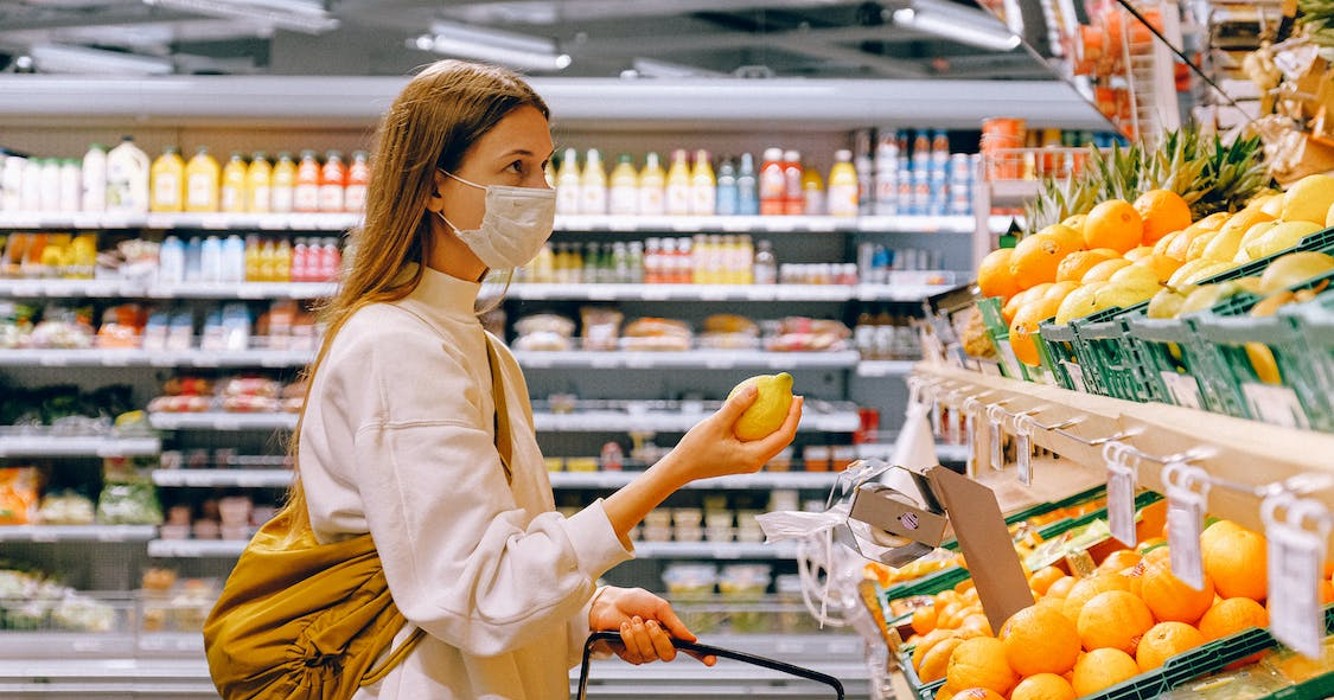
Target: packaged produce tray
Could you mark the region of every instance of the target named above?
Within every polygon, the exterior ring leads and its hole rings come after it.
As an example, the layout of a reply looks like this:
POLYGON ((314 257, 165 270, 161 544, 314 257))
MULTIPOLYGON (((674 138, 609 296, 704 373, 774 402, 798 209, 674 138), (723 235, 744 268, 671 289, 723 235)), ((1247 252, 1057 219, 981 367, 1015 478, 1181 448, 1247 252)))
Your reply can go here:
POLYGON ((1009 343, 1009 329, 1003 318, 1001 299, 996 297, 989 297, 978 300, 977 305, 999 361, 999 366, 1003 375, 1009 378, 1030 381, 1026 366, 1019 362, 1009 343))

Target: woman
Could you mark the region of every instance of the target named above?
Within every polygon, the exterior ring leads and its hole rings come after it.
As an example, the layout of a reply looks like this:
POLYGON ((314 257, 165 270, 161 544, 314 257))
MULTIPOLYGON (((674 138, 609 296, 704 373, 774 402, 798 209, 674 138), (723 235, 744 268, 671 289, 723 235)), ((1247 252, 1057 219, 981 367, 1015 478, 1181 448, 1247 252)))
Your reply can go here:
POLYGON ((634 553, 627 533, 672 492, 695 479, 756 471, 792 440, 801 411, 798 399, 778 432, 760 441, 740 442, 731 426, 754 399, 753 390, 736 398, 688 432, 673 451, 623 489, 566 519, 554 511, 551 488, 534 434, 524 379, 511 353, 486 335, 473 312, 481 280, 488 270, 517 267, 531 260, 551 233, 554 197, 543 172, 553 148, 545 103, 520 78, 502 69, 444 60, 417 75, 392 105, 381 126, 364 227, 355 234, 353 262, 326 313, 329 325, 296 437, 300 481, 287 510, 307 519, 320 543, 371 533, 395 604, 409 622, 398 641, 420 627, 427 635, 387 677, 358 691, 357 698, 566 698, 568 675, 590 630, 619 630, 626 640, 619 654, 633 664, 675 657, 670 636, 694 640, 664 600, 639 589, 595 588, 598 577, 634 553), (502 461, 491 367, 498 368, 512 435, 509 463, 502 461))

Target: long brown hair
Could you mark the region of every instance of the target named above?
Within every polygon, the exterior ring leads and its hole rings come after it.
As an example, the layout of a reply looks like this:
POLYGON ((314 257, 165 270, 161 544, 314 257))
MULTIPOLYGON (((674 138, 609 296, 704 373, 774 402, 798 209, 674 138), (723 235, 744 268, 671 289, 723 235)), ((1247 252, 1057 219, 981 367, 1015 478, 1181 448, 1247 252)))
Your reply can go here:
POLYGON ((354 313, 368 304, 396 301, 408 295, 420 282, 431 245, 431 224, 426 210, 437 168, 455 172, 471 146, 517 107, 532 106, 549 118, 547 105, 518 74, 498 67, 444 59, 426 67, 407 84, 383 118, 378 129, 363 226, 349 234, 351 251, 336 294, 318 310, 327 329, 315 360, 304 374, 308 383, 299 420, 287 447, 298 472, 281 514, 291 519, 293 535, 303 534, 311 527, 297 459, 300 435, 314 377, 341 328, 354 313), (403 274, 410 263, 420 263, 411 276, 403 274))

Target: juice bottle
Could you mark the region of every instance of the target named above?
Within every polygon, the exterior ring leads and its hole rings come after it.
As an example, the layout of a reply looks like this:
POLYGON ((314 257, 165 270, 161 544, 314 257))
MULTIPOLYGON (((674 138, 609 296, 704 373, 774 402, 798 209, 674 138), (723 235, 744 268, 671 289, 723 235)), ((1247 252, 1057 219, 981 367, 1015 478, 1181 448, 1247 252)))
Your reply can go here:
POLYGON ((801 182, 804 201, 804 207, 806 215, 822 215, 826 213, 824 184, 817 170, 813 168, 804 168, 801 182))
POLYGON ((219 191, 220 169, 217 161, 208 154, 207 148, 201 146, 186 166, 186 212, 216 212, 219 208, 219 191))
POLYGON ((639 176, 638 207, 638 214, 648 216, 662 216, 665 212, 665 198, 666 174, 661 166, 658 154, 650 151, 646 156, 645 165, 639 176))
POLYGON ((150 163, 147 155, 135 145, 132 136, 123 136, 120 144, 107 154, 106 167, 106 210, 130 213, 146 213, 149 207, 149 193, 150 163))
POLYGON ((786 186, 783 158, 783 151, 778 148, 767 148, 764 153, 764 159, 760 169, 758 186, 759 194, 759 215, 780 215, 785 212, 786 186))
POLYGON ((932 157, 931 152, 931 143, 926 130, 918 129, 913 142, 912 161, 912 170, 924 172, 929 169, 932 157))
POLYGON ((245 245, 244 259, 245 271, 245 280, 249 282, 260 281, 262 272, 260 266, 260 242, 257 236, 252 235, 247 237, 245 245))
POLYGON ((294 187, 294 211, 308 213, 318 212, 320 208, 321 180, 321 169, 314 150, 306 150, 302 152, 300 162, 297 166, 294 187))
POLYGON ((78 212, 80 207, 81 185, 81 174, 79 161, 75 159, 62 159, 60 163, 60 186, 59 209, 64 212, 78 212))
POLYGON ((295 283, 309 281, 310 246, 307 239, 303 237, 298 237, 294 241, 291 257, 290 274, 290 281, 295 283))
POLYGON ((716 206, 716 214, 724 216, 730 216, 738 214, 739 204, 739 193, 734 161, 730 158, 726 158, 720 166, 717 179, 716 206))
POLYGON ((260 244, 257 256, 258 277, 256 281, 267 282, 276 281, 275 260, 275 247, 272 240, 268 239, 263 239, 260 244))
POLYGON ((222 269, 221 282, 242 282, 245 278, 245 245, 241 238, 234 234, 227 237, 222 243, 222 269))
POLYGON ((580 185, 580 213, 586 215, 607 215, 607 196, 608 180, 597 149, 589 149, 587 154, 580 185))
POLYGON ((697 216, 713 216, 716 210, 717 182, 711 165, 709 152, 701 149, 696 151, 694 168, 691 175, 691 186, 690 213, 697 216))
POLYGON ((285 238, 279 242, 274 251, 273 266, 273 280, 279 282, 291 282, 292 252, 289 241, 285 238))
POLYGON ((636 214, 638 210, 639 177, 632 163, 631 155, 621 154, 618 158, 618 163, 611 175, 609 195, 609 214, 623 216, 631 216, 636 214))
POLYGON ((244 213, 246 209, 246 199, 245 195, 248 170, 248 166, 240 152, 233 152, 222 172, 221 184, 220 207, 223 212, 232 213, 244 213))
POLYGON ((103 212, 106 207, 107 183, 107 155, 103 145, 94 143, 84 155, 81 166, 82 191, 81 204, 82 211, 89 212, 103 212))
POLYGON ((665 193, 665 213, 672 216, 689 214, 691 210, 691 177, 690 170, 687 160, 687 152, 681 148, 673 152, 672 163, 667 173, 665 193))
POLYGON ((324 238, 321 248, 321 281, 328 282, 336 279, 342 264, 342 254, 334 237, 324 238))
POLYGON ((271 211, 272 205, 272 168, 264 152, 254 152, 251 162, 246 175, 246 210, 252 213, 267 213, 271 211))
POLYGON ((271 183, 271 210, 276 213, 289 213, 294 210, 295 198, 295 186, 297 175, 297 168, 288 152, 279 152, 277 161, 272 170, 271 183))
POLYGON ((776 258, 772 250, 772 244, 767 240, 760 240, 753 258, 752 271, 752 284, 777 284, 778 268, 776 258))
POLYGON ((222 241, 216 236, 208 236, 203 242, 201 249, 201 282, 219 282, 223 280, 222 247, 222 241))
POLYGON ((150 212, 180 212, 184 210, 185 172, 185 163, 176 148, 170 146, 152 163, 151 170, 150 212))
POLYGON ((40 186, 39 209, 45 211, 58 211, 60 196, 60 159, 42 159, 39 172, 40 186))
POLYGON ((830 172, 826 202, 829 215, 837 217, 855 217, 858 213, 859 184, 856 170, 851 161, 852 155, 849 150, 843 149, 836 152, 835 156, 836 162, 830 172))
POLYGON ((344 195, 346 180, 346 169, 343 162, 341 152, 335 150, 327 151, 324 165, 321 171, 320 184, 320 194, 319 211, 327 213, 337 213, 345 210, 344 195))
POLYGON ((737 215, 754 216, 759 214, 760 210, 757 179, 754 167, 753 159, 750 153, 743 153, 741 158, 737 173, 737 215))
POLYGON ((577 164, 577 151, 572 148, 567 148, 556 173, 557 213, 563 215, 578 215, 581 207, 581 180, 577 164))
POLYGON ((805 213, 805 201, 802 186, 802 179, 803 171, 799 152, 794 150, 784 151, 783 160, 784 190, 783 213, 789 215, 800 215, 805 213))
POLYGON ((354 213, 364 212, 370 173, 367 151, 358 150, 353 152, 352 161, 348 169, 344 197, 344 207, 346 211, 354 213))
POLYGON ((738 271, 737 284, 754 284, 754 266, 756 251, 754 242, 750 235, 746 234, 740 237, 740 252, 737 265, 738 271))

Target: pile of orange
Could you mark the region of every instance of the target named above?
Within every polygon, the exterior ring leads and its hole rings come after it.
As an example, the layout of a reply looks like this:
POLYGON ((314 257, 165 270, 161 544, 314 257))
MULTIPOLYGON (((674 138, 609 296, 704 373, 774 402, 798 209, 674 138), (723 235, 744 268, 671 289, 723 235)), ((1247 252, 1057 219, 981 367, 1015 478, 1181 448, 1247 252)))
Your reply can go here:
MULTIPOLYGON (((1219 521, 1207 528, 1200 540, 1206 577, 1202 589, 1192 588, 1170 572, 1168 548, 1160 541, 1142 544, 1139 550, 1119 550, 1106 556, 1092 575, 1078 579, 1053 566, 1029 574, 1029 584, 1037 603, 1014 614, 993 637, 971 585, 937 595, 935 603, 913 619, 915 651, 911 662, 924 682, 945 678, 936 700, 964 700, 997 697, 1010 700, 1070 700, 1092 694, 1159 667, 1174 656, 1213 640, 1253 627, 1267 627, 1266 592, 1266 544, 1263 536, 1229 521, 1219 521)), ((1327 603, 1334 599, 1334 582, 1324 592, 1327 603)))

